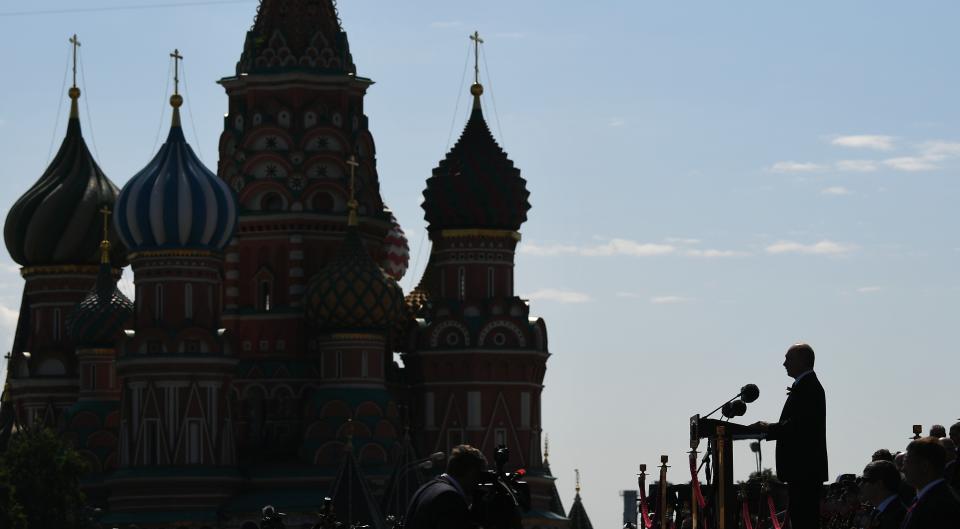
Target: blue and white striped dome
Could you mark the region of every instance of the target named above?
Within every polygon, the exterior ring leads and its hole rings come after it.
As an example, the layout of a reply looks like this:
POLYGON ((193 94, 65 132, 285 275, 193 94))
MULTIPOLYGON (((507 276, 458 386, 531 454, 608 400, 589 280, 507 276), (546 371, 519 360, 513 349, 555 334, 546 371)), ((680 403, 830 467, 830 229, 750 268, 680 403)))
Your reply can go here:
POLYGON ((237 217, 237 209, 232 190, 220 179, 203 165, 186 142, 179 120, 179 108, 175 108, 173 123, 166 141, 152 161, 123 187, 116 202, 114 220, 118 234, 130 252, 182 249, 221 251, 233 235, 237 217))

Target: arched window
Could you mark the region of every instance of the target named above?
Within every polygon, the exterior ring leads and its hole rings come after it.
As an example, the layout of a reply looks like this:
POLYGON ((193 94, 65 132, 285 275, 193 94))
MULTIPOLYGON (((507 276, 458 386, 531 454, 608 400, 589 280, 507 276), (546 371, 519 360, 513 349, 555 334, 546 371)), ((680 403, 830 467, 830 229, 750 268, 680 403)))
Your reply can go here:
POLYGON ((157 284, 155 290, 155 318, 158 320, 162 319, 164 310, 164 296, 163 285, 157 284))
POLYGON ((332 196, 328 193, 320 191, 315 194, 312 199, 312 208, 315 212, 324 213, 331 212, 334 210, 335 202, 332 196))
POLYGON ((267 280, 263 280, 259 282, 258 291, 258 306, 261 311, 270 311, 272 307, 272 281, 267 280))
POLYGON ((55 343, 61 341, 61 309, 56 307, 53 311, 53 335, 55 343))
POLYGON ((184 285, 184 314, 185 318, 190 319, 194 318, 193 303, 193 289, 192 284, 188 283, 184 285))
POLYGON ((274 212, 283 210, 283 199, 278 193, 266 193, 261 200, 260 209, 264 211, 274 212))

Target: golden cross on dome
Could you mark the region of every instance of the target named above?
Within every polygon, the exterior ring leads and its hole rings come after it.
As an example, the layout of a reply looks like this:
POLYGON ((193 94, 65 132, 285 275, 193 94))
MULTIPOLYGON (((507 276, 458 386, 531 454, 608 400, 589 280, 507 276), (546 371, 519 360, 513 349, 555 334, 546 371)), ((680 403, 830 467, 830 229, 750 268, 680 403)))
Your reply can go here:
POLYGON ((73 65, 72 69, 73 79, 73 87, 76 87, 77 65, 77 50, 81 44, 76 34, 75 34, 68 40, 72 44, 73 50, 73 65))
POLYGON ((178 49, 176 49, 169 55, 175 60, 175 70, 174 79, 175 85, 174 94, 178 94, 179 72, 179 63, 183 58, 178 49))
POLYGON ((357 213, 358 203, 355 194, 355 175, 356 169, 359 165, 356 159, 355 155, 351 155, 346 163, 350 168, 350 182, 349 186, 350 194, 350 198, 348 204, 349 211, 348 222, 349 226, 357 226, 357 213))
POLYGON ((103 240, 108 240, 108 233, 109 217, 112 213, 110 209, 105 205, 98 211, 103 215, 103 240))
POLYGON ((475 54, 475 84, 479 84, 479 45, 485 42, 479 35, 478 30, 468 37, 474 42, 475 54))
POLYGON ((101 264, 106 264, 110 262, 109 252, 111 246, 109 240, 109 218, 111 211, 105 204, 99 211, 103 216, 103 238, 100 244, 101 256, 101 264))
POLYGON ((581 489, 580 473, 579 469, 575 469, 576 482, 575 489, 578 495, 581 489))

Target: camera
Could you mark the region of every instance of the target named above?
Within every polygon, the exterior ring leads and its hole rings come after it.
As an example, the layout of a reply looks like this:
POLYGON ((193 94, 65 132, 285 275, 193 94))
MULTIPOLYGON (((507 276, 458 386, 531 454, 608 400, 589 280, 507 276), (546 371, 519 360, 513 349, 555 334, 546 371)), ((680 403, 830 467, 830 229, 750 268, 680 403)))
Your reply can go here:
POLYGON ((495 452, 496 471, 489 470, 482 472, 478 480, 471 508, 471 514, 474 520, 485 529, 521 529, 522 525, 521 518, 523 512, 530 508, 530 493, 528 484, 522 479, 526 472, 522 469, 512 472, 504 472, 504 468, 509 459, 509 449, 501 444, 495 452))

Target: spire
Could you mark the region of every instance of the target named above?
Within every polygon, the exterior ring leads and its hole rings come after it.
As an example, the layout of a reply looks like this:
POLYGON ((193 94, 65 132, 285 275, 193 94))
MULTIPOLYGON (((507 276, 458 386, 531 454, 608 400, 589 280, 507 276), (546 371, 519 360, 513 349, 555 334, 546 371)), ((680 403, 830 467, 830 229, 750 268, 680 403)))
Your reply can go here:
POLYGON ((70 119, 79 119, 78 105, 78 101, 81 92, 76 83, 77 71, 77 51, 81 44, 76 34, 74 34, 69 40, 72 46, 73 52, 72 77, 72 85, 68 93, 71 100, 71 104, 70 119))
POLYGON ((348 220, 348 227, 354 227, 358 226, 358 215, 357 211, 358 207, 358 203, 356 199, 355 176, 355 171, 359 164, 356 160, 356 156, 352 155, 345 163, 350 167, 349 201, 347 205, 349 209, 348 220))
POLYGON ((236 74, 263 74, 296 71, 326 74, 356 74, 356 69, 352 59, 346 34, 342 29, 335 0, 261 0, 252 29, 247 32, 243 53, 237 65, 236 74))
POLYGON ((578 497, 581 489, 580 473, 579 469, 575 469, 575 488, 576 494, 578 497))
POLYGON ((480 110, 480 97, 483 93, 483 87, 479 81, 479 45, 484 43, 483 39, 479 36, 478 30, 468 37, 474 42, 475 62, 474 70, 475 74, 474 82, 471 86, 470 91, 474 97, 473 110, 480 110))
POLYGON ((347 423, 347 441, 344 448, 342 459, 333 482, 330 487, 329 495, 333 501, 334 511, 345 526, 352 526, 356 524, 367 524, 374 529, 383 529, 382 515, 371 491, 366 477, 362 471, 353 451, 353 431, 352 422, 347 423))
POLYGON ((568 515, 570 529, 593 529, 592 524, 582 502, 580 494, 580 479, 579 470, 575 470, 576 476, 576 493, 573 504, 568 515))
POLYGON ((180 127, 181 125, 180 111, 179 110, 183 103, 183 98, 179 94, 178 85, 179 87, 179 64, 183 57, 176 48, 170 55, 174 60, 174 93, 170 99, 170 103, 173 108, 172 127, 180 127))
POLYGON ((543 460, 543 465, 545 468, 549 468, 549 434, 546 434, 545 437, 544 447, 543 460))

